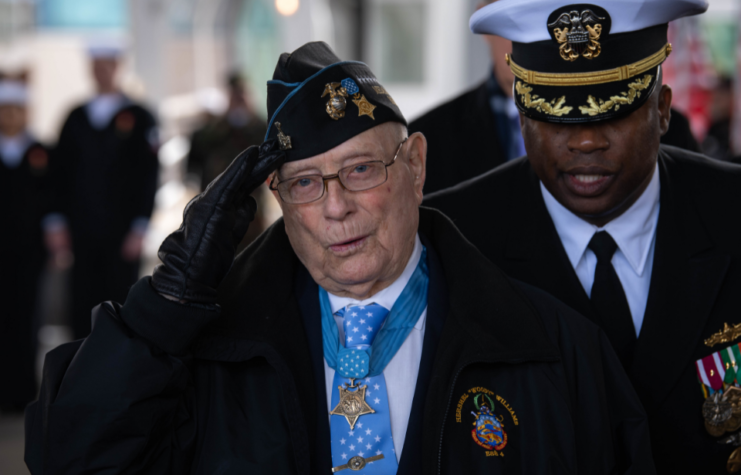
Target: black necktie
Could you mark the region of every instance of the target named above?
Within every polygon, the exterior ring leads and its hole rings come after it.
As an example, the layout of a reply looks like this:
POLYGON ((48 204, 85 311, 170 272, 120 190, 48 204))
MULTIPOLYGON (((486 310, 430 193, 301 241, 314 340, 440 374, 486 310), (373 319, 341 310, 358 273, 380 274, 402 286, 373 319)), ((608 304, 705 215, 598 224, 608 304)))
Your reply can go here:
POLYGON ((597 258, 597 264, 591 294, 591 301, 602 323, 602 327, 627 372, 631 366, 634 347, 637 339, 630 309, 621 283, 611 262, 612 257, 618 246, 608 232, 603 231, 595 233, 588 246, 595 254, 597 258))

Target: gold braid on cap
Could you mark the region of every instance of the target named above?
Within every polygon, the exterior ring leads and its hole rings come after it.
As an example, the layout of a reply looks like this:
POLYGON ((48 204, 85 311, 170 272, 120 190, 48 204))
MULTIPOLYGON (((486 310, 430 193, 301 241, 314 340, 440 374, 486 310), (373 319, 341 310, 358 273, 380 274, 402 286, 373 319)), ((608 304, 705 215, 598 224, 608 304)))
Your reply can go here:
POLYGON ((672 50, 672 45, 668 43, 652 55, 640 61, 624 66, 608 70, 580 73, 545 73, 528 70, 517 65, 507 54, 505 58, 514 75, 526 83, 533 85, 556 86, 581 86, 601 84, 629 79, 653 68, 659 65, 668 57, 672 50))

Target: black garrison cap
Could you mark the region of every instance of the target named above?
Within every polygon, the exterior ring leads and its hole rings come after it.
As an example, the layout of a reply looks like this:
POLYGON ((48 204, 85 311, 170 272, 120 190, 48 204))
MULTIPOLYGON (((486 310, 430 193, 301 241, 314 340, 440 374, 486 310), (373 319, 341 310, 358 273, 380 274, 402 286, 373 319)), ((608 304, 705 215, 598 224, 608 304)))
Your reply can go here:
POLYGON ((475 33, 493 34, 513 40, 512 54, 504 58, 515 76, 514 91, 515 102, 523 115, 538 120, 557 123, 580 123, 606 120, 629 114, 643 105, 655 88, 659 78, 661 65, 673 49, 667 41, 667 24, 671 20, 704 12, 707 8, 707 0, 593 0, 589 3, 573 3, 568 0, 500 0, 479 10, 471 17, 470 26, 475 33))
POLYGON ((278 139, 287 156, 286 161, 294 161, 318 155, 377 125, 392 121, 407 125, 406 121, 396 103, 365 64, 360 62, 340 60, 325 42, 312 42, 304 45, 292 53, 283 53, 280 57, 272 80, 268 82, 268 129, 265 140, 278 139))

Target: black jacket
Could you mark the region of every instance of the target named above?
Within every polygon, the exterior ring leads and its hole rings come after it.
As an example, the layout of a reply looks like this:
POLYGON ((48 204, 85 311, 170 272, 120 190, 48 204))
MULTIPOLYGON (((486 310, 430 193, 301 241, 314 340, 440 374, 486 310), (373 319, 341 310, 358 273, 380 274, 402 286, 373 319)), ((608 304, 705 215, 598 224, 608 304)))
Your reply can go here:
MULTIPOLYGON (((330 473, 329 429, 321 351, 321 329, 317 287, 292 251, 280 220, 239 256, 220 292, 221 312, 181 305, 157 296, 144 278, 132 290, 124 306, 104 304, 94 310, 94 327, 90 338, 61 346, 47 355, 40 399, 28 408, 26 418, 26 461, 33 474, 79 473, 308 474, 330 473)), ((442 323, 433 353, 426 333, 419 380, 399 470, 399 474, 519 473, 653 473, 645 415, 602 331, 540 290, 510 280, 463 239, 447 218, 432 210, 422 209, 419 232, 428 248, 430 271, 429 323, 442 323), (503 421, 508 443, 499 452, 476 445, 472 435, 475 406, 485 401, 503 421)))
MULTIPOLYGON (((495 116, 491 110, 486 80, 477 87, 433 109, 409 124, 409 133, 422 132, 428 140, 427 168, 424 192, 428 194, 448 188, 489 171, 507 161, 507 155, 497 136, 495 116)), ((700 147, 691 132, 687 118, 672 108, 669 131, 662 137, 661 143, 677 146, 696 152, 700 152, 700 147)))
POLYGON ((72 111, 64 123, 57 146, 54 151, 55 210, 68 218, 75 239, 95 240, 102 238, 121 239, 129 229, 133 220, 140 217, 149 218, 152 212, 157 185, 158 171, 156 125, 154 118, 146 109, 129 101, 122 109, 117 112, 107 126, 99 130, 90 125, 85 105, 79 106, 72 111))
MULTIPOLYGON (((659 473, 724 473, 726 460, 734 448, 721 445, 705 431, 701 411, 703 397, 694 365, 695 361, 729 345, 706 347, 702 341, 723 328, 724 322, 735 323, 741 321, 741 246, 741 221, 735 218, 741 208, 741 167, 717 161, 673 147, 662 146, 659 154, 660 192, 660 210, 651 283, 647 307, 629 375, 649 417, 654 457, 659 473)), ((569 261, 545 206, 537 179, 526 158, 521 158, 479 177, 427 198, 426 204, 440 209, 450 217, 465 236, 489 258, 511 276, 543 289, 594 321, 598 321, 590 302, 569 261)))

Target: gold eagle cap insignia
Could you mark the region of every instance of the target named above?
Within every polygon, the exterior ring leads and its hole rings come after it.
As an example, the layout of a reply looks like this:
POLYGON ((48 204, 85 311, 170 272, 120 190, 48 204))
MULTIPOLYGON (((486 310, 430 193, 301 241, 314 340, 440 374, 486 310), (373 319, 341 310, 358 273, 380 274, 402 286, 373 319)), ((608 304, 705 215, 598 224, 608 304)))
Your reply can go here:
POLYGON ((552 29, 557 42, 560 44, 559 51, 562 58, 567 61, 574 61, 581 56, 590 60, 599 56, 601 52, 601 46, 599 42, 603 26, 598 22, 606 20, 588 9, 584 9, 580 14, 577 10, 562 14, 552 23, 547 26, 552 29))

